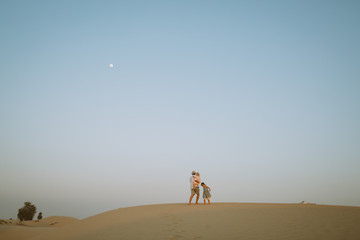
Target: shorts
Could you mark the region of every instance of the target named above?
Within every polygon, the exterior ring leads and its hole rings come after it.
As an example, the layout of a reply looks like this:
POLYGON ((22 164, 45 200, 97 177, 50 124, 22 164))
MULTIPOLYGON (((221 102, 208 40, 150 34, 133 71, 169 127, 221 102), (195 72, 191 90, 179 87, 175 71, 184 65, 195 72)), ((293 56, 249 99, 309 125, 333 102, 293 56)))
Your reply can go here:
POLYGON ((195 194, 199 195, 200 191, 199 187, 194 187, 196 188, 191 189, 191 194, 195 194))

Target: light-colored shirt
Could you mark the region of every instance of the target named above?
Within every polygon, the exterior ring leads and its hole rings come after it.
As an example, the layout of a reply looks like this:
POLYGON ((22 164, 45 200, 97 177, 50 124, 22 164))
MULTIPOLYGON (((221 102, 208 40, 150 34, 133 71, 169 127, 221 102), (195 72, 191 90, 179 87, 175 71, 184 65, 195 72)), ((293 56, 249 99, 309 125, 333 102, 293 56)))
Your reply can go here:
POLYGON ((199 185, 201 181, 200 176, 194 176, 194 182, 196 188, 198 185, 199 185), (197 181, 198 182, 195 181, 196 179, 197 181))
POLYGON ((192 175, 190 178, 190 189, 193 189, 194 187, 195 179, 195 175, 192 175))

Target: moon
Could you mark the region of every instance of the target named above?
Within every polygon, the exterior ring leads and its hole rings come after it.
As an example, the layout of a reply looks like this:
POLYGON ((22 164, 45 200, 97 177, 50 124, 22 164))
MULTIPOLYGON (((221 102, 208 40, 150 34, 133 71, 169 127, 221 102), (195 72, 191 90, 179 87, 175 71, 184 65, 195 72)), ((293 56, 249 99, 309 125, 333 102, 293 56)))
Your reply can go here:
POLYGON ((114 67, 114 64, 109 64, 109 67, 112 68, 114 67))

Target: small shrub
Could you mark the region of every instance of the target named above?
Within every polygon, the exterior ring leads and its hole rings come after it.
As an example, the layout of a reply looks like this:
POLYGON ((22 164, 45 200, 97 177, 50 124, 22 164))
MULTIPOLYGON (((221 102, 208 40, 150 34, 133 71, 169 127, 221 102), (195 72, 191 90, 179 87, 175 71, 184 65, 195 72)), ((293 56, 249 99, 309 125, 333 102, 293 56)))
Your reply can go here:
POLYGON ((25 202, 23 207, 18 210, 18 219, 20 219, 20 221, 33 220, 34 217, 36 212, 36 208, 35 205, 31 204, 31 202, 25 202))

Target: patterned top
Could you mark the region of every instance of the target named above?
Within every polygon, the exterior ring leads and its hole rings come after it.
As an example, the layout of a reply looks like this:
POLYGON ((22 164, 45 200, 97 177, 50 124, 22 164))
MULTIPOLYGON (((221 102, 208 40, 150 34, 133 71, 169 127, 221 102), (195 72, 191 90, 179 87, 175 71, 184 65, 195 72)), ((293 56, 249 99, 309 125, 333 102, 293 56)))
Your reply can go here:
POLYGON ((206 199, 211 198, 211 195, 208 188, 205 186, 203 186, 203 198, 206 199))

